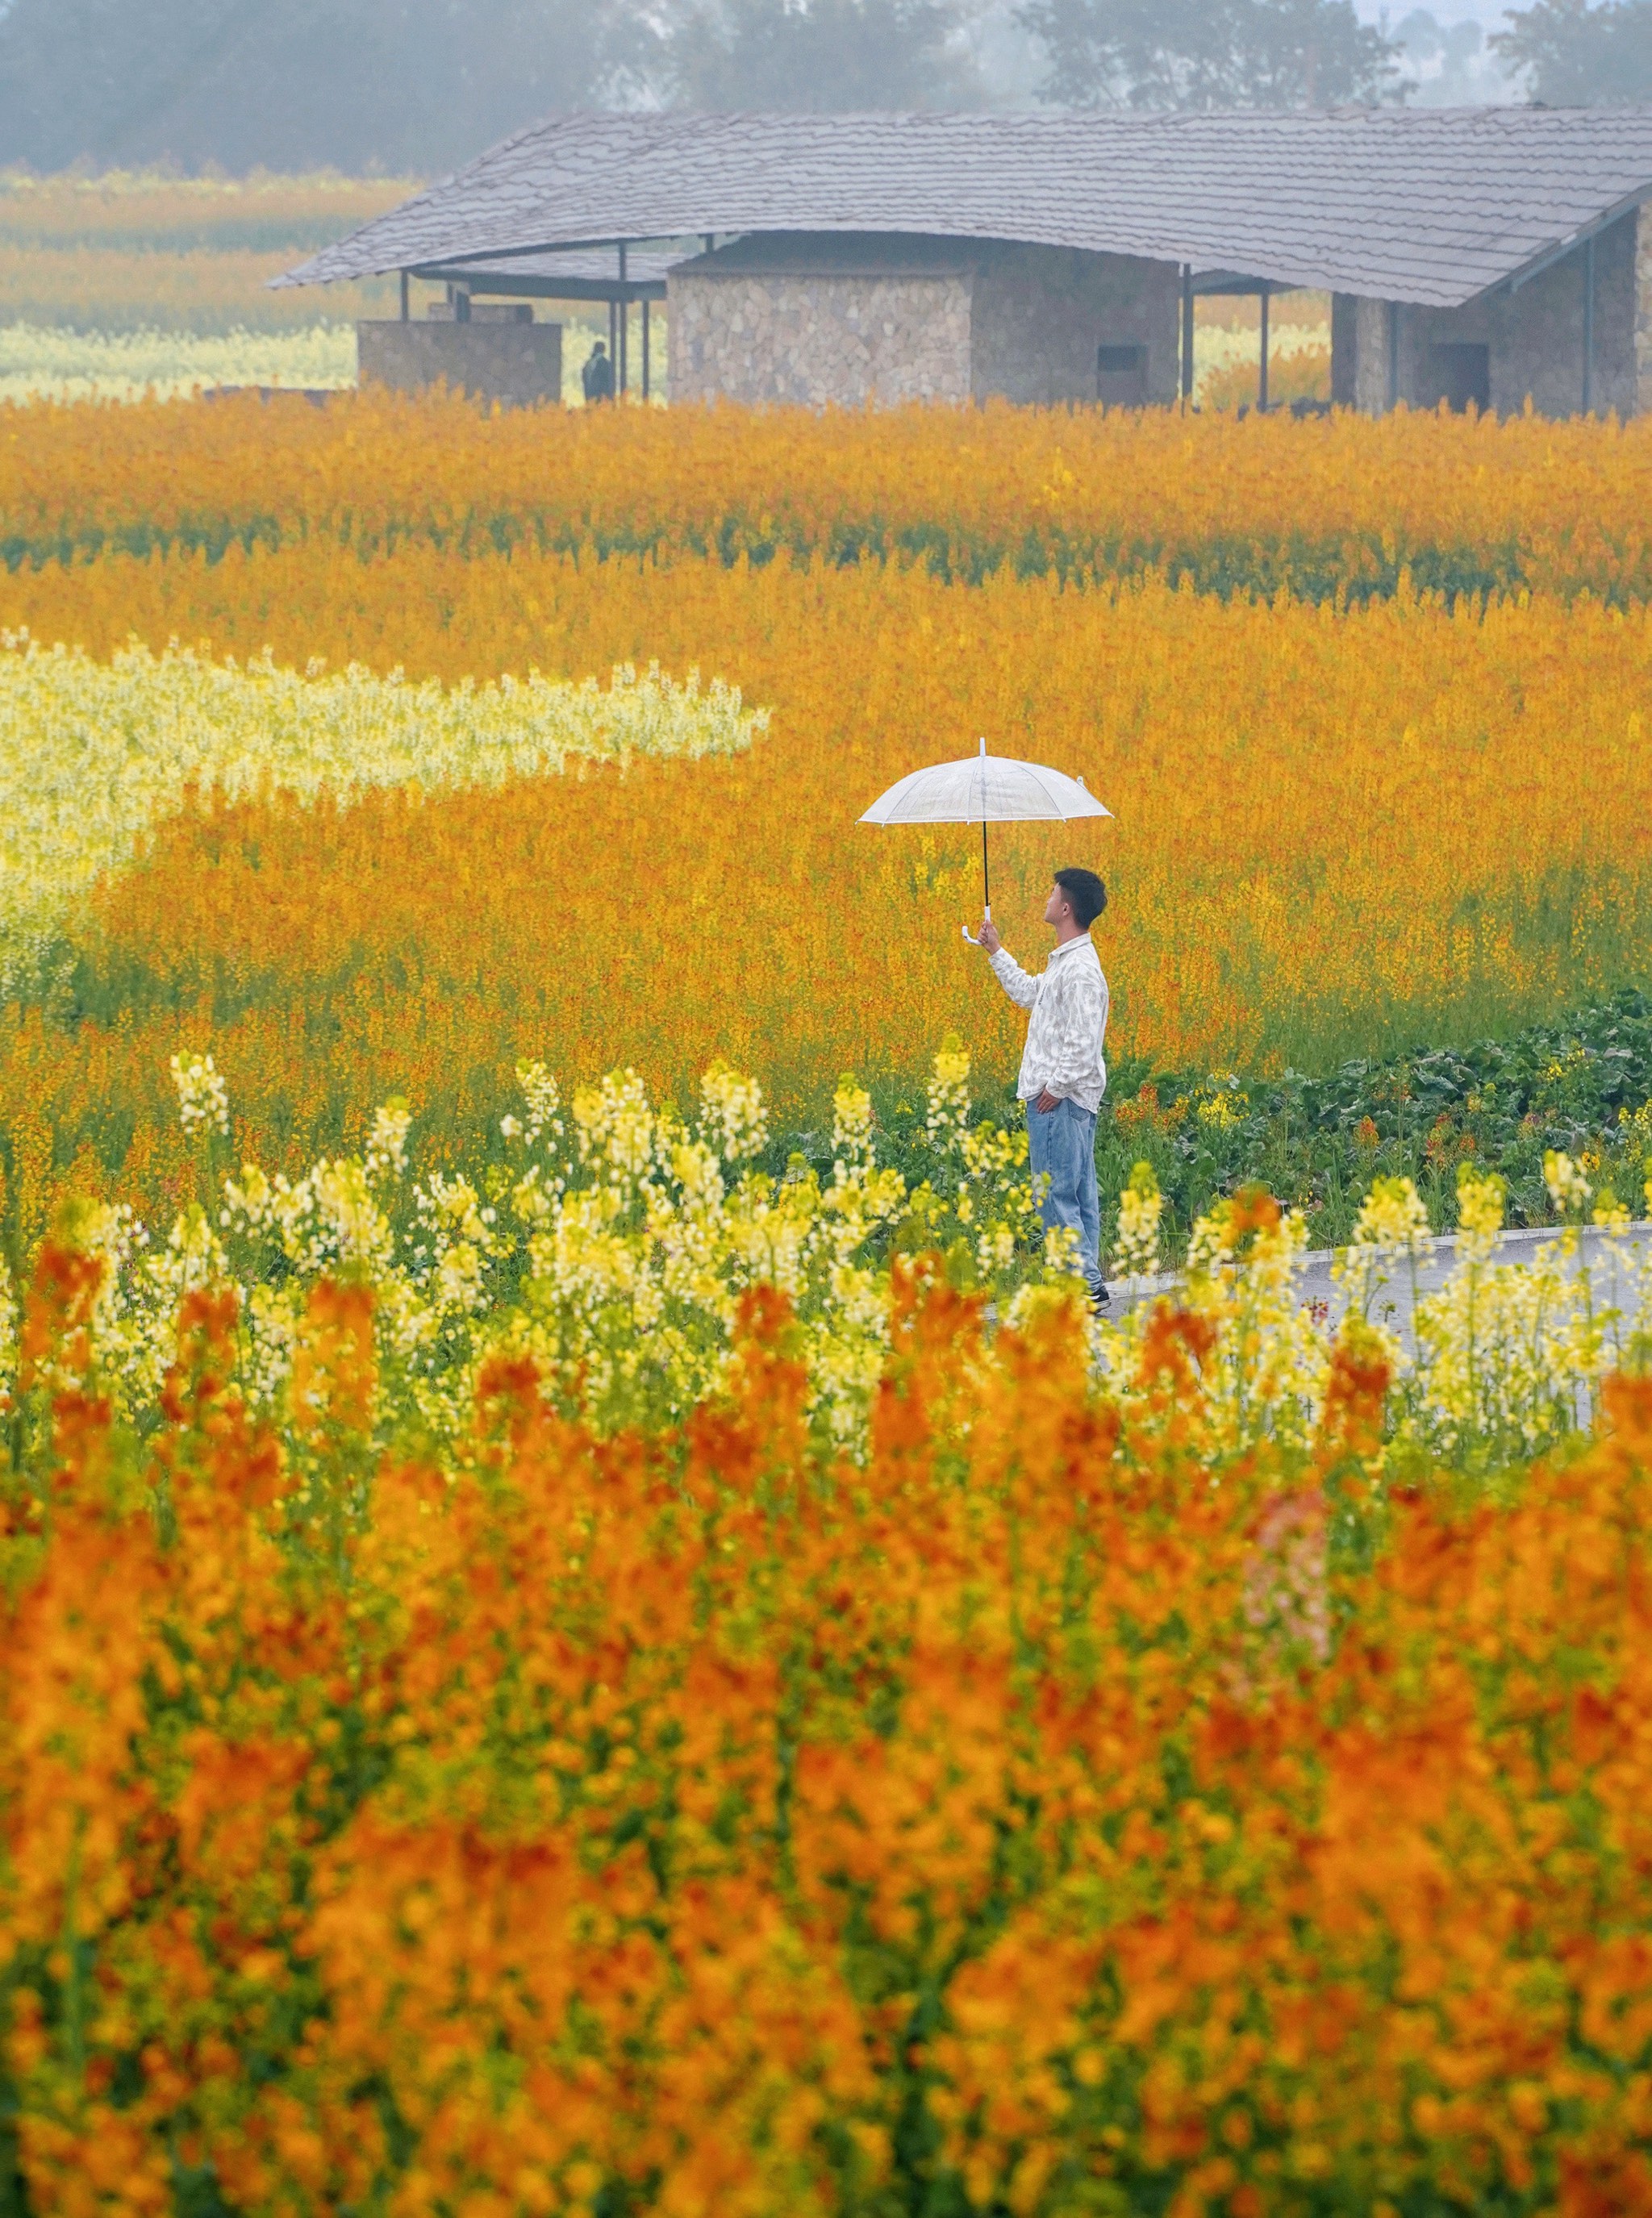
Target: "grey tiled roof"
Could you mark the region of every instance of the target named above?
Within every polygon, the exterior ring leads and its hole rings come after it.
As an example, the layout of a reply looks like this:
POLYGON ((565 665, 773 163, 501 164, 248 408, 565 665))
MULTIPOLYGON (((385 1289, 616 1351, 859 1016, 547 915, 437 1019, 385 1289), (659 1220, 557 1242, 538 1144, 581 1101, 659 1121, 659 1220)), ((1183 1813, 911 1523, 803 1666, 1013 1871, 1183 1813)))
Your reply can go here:
MULTIPOLYGON (((493 278, 512 282, 526 279, 548 297, 574 299, 604 297, 618 282, 618 254, 613 246, 571 249, 514 257, 500 263, 471 261, 450 267, 439 262, 411 265, 419 275, 469 282, 474 289, 486 293, 493 278), (568 287, 565 294, 557 293, 559 284, 568 287)), ((626 282, 629 287, 662 290, 669 268, 694 252, 691 247, 668 252, 632 246, 626 254, 626 282)))
POLYGON ((1364 110, 1140 116, 1053 115, 577 115, 556 117, 523 131, 276 282, 314 282, 524 248, 771 231, 918 233, 1074 246, 1243 271, 1258 277, 1438 306, 1456 305, 1519 271, 1616 208, 1652 191, 1652 108, 1559 109, 1505 107, 1454 110, 1364 110))

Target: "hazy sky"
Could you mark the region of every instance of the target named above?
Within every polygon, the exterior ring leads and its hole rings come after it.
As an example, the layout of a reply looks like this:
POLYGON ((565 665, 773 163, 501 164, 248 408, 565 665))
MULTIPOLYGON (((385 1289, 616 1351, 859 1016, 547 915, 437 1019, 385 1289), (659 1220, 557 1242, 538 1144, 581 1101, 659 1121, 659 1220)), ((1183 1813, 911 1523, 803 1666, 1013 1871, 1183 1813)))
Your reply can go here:
MULTIPOLYGON (((1469 19, 1479 22, 1487 31, 1500 30, 1508 0, 1437 0, 1428 9, 1442 24, 1469 19)), ((1363 20, 1376 24, 1386 11, 1392 25, 1409 12, 1413 0, 1400 0, 1400 4, 1389 4, 1386 9, 1376 0, 1355 0, 1357 11, 1363 20)))
POLYGON ((1405 25, 1414 8, 1432 16, 1444 39, 1409 45, 1403 65, 1414 86, 1411 97, 1417 105, 1456 105, 1506 102, 1525 97, 1523 84, 1509 77, 1485 42, 1491 34, 1505 29, 1508 0, 1405 0, 1384 9, 1378 0, 1354 0, 1357 13, 1374 24, 1386 17, 1391 31, 1405 25), (1477 46, 1471 40, 1476 27, 1480 34, 1477 46))

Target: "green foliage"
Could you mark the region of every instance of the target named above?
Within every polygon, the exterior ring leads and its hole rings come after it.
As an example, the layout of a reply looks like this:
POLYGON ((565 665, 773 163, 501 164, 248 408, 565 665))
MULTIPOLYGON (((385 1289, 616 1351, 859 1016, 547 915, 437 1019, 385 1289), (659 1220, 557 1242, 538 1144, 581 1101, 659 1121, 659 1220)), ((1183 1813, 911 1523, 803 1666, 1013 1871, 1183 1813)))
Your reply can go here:
POLYGON ((1652 99, 1652 0, 1605 0, 1605 4, 1590 6, 1587 0, 1538 0, 1530 8, 1506 12, 1507 29, 1494 35, 1489 43, 1510 71, 1525 77, 1531 98, 1553 105, 1593 105, 1652 99))
POLYGON ((1598 1155, 1618 1195, 1639 1212, 1644 1180, 1652 1174, 1652 1119, 1641 1115, 1652 1096, 1652 999, 1630 987, 1599 1006, 1498 1039, 1378 1059, 1351 1059, 1323 1078, 1289 1070, 1275 1078, 1153 1070, 1140 1058, 1117 1063, 1098 1131, 1098 1171, 1105 1209, 1112 1211, 1138 1160, 1150 1162, 1165 1195, 1164 1236, 1171 1253, 1180 1253, 1191 1224, 1215 1197, 1258 1179, 1284 1202, 1304 1208, 1315 1246, 1344 1242, 1374 1177, 1403 1175, 1414 1179, 1437 1230, 1454 1223, 1456 1169, 1466 1160, 1508 1180, 1510 1224, 1542 1224, 1555 1221, 1542 1170, 1545 1150, 1559 1149, 1583 1162, 1598 1155))
POLYGON ((1251 107, 1285 108, 1397 97, 1403 92, 1396 60, 1399 49, 1382 29, 1361 23, 1350 0, 1028 0, 1017 16, 1041 41, 1050 59, 1050 72, 1040 90, 1045 97, 1073 105, 1126 103, 1146 110, 1251 107))
POLYGON ((657 65, 682 105, 714 110, 850 111, 890 106, 916 108, 956 104, 972 85, 955 40, 961 9, 937 0, 813 0, 808 6, 775 6, 771 0, 703 0, 686 9, 674 32, 659 41, 657 65))
MULTIPOLYGON (((387 555, 415 536, 468 556, 498 552, 573 554, 599 561, 708 556, 761 569, 778 559, 849 569, 862 562, 921 565, 943 582, 982 585, 1007 570, 1020 579, 1049 578, 1078 588, 1162 578, 1171 586, 1225 599, 1272 599, 1282 592, 1308 602, 1350 606, 1391 598, 1402 589, 1440 595, 1450 604, 1532 589, 1527 550, 1516 536, 1501 544, 1415 542, 1395 532, 1317 534, 1305 527, 1177 542, 1144 523, 1126 539, 1041 526, 1014 537, 928 522, 893 526, 879 517, 834 519, 817 533, 811 521, 748 514, 734 503, 710 525, 688 518, 617 520, 469 511, 439 527, 388 524, 377 537, 357 518, 351 539, 360 553, 387 555)), ((188 516, 173 527, 145 517, 108 529, 93 521, 47 534, 16 527, 0 538, 0 557, 10 569, 127 553, 146 561, 177 553, 219 562, 233 547, 246 554, 278 548, 288 538, 277 515, 188 516)), ((1633 606, 1652 596, 1652 542, 1635 557, 1614 558, 1608 575, 1583 567, 1564 579, 1544 576, 1544 590, 1633 606)))

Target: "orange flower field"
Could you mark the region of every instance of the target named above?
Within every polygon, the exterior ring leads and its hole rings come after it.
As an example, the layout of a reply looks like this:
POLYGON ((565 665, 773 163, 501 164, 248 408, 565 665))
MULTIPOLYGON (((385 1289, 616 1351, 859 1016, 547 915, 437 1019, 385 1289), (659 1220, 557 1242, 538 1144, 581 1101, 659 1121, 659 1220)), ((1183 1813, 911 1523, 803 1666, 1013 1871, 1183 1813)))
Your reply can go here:
POLYGON ((0 1700, 1 1939, 16 2161, 34 2211, 858 2213, 1562 2211, 1587 2218, 1652 2209, 1647 1739, 1652 1404, 1644 1380, 1610 1388, 1608 1431, 1587 1453, 1509 1476, 1500 1506, 1418 1473, 1381 1506, 1370 1486, 1387 1371, 1345 1349, 1305 1450, 1223 1455, 1199 1385, 1201 1323, 1167 1310, 1144 1339, 1132 1416, 1094 1395, 1071 1313, 985 1341, 979 1301, 907 1282, 862 1465, 812 1448, 782 1299, 747 1303, 725 1390, 677 1431, 603 1441, 544 1411, 531 1365, 499 1361, 479 1379, 473 1424, 437 1447, 374 1459, 371 1293, 324 1286, 310 1300, 294 1373, 325 1414, 279 1435, 250 1422, 232 1386, 233 1298, 191 1296, 158 1428, 137 1443, 78 1374, 96 1266, 59 1249, 46 1255, 24 1325, 25 1388, 0 1530, 8 1668, 0 1700))
MULTIPOLYGON (((1652 1197, 1652 1104, 1582 1143, 1527 1135, 1560 1235, 1504 1260, 1508 1183, 1450 1118, 1431 1175, 1458 1209, 1453 1267, 1400 1333, 1379 1298, 1428 1252, 1425 1200, 1368 1153, 1332 1318, 1302 1298, 1306 1214, 1236 1175, 1198 1210, 1177 1290, 1098 1324, 1038 1221, 1013 1080, 1020 1023, 958 931, 979 911, 977 835, 855 821, 906 770, 988 746, 1082 774, 1114 818, 993 833, 994 914, 1029 964, 1053 864, 1102 870, 1113 1070, 1205 1069, 1209 1089, 1131 1103, 1146 1150, 1233 1121, 1266 1074, 1510 1032, 1644 981, 1652 889, 1648 426, 935 410, 875 417, 637 410, 489 416, 450 399, 0 408, 0 2218, 1606 2218, 1652 2209, 1652 1276, 1629 1222, 1652 1197), (1583 1237, 1606 1243, 1612 1298, 1574 1272, 1583 1237)), ((1106 1207, 1115 1285, 1152 1281, 1168 1204, 1147 1161, 1106 1207)))
POLYGON ((1084 773, 1117 821, 995 833, 997 910, 1020 952, 1034 952, 1042 883, 1065 859, 1099 866, 1114 894, 1102 938, 1115 992, 1114 1049, 1172 1063, 1325 1064, 1370 1048, 1475 1036, 1640 976, 1648 897, 1652 632, 1646 612, 1541 598, 1456 609, 1402 595, 1356 608, 1223 601, 1153 585, 1078 592, 1044 579, 948 585, 919 569, 587 563, 559 555, 467 555, 420 543, 371 561, 326 543, 260 553, 22 570, 0 584, 0 620, 105 654, 130 633, 303 666, 311 655, 457 680, 534 666, 575 677, 650 658, 727 678, 772 718, 749 752, 699 762, 645 762, 438 797, 369 794, 344 813, 251 799, 159 826, 140 868, 110 882, 73 928, 72 1029, 46 1004, 6 1019, 0 1100, 13 1132, 49 1130, 50 1172, 29 1211, 72 1167, 150 1197, 178 1165, 163 1067, 177 1044, 214 1045, 252 1137, 293 1163, 345 1138, 373 1100, 405 1090, 434 1131, 473 1138, 499 1115, 518 1058, 545 1055, 568 1078, 630 1062, 654 1084, 680 1087, 719 1053, 758 1073, 790 1115, 816 1114, 845 1065, 898 1083, 952 1031, 971 1039, 984 1075, 1013 1074, 1016 1026, 957 928, 978 908, 978 849, 966 831, 873 832, 854 821, 882 788, 916 764, 990 745, 1084 773))
POLYGON ((1400 576, 1455 592, 1528 588, 1632 601, 1652 589, 1652 427, 1399 413, 1378 423, 1348 413, 1311 423, 1148 412, 905 409, 879 415, 684 409, 488 416, 460 401, 368 393, 315 409, 301 400, 222 400, 197 412, 156 403, 119 411, 42 404, 1 427, 0 549, 10 564, 108 552, 326 542, 367 553, 424 542, 469 553, 511 547, 754 558, 890 554, 972 580, 1002 566, 1026 573, 1137 575, 1153 567, 1203 589, 1355 598, 1393 592, 1400 576))

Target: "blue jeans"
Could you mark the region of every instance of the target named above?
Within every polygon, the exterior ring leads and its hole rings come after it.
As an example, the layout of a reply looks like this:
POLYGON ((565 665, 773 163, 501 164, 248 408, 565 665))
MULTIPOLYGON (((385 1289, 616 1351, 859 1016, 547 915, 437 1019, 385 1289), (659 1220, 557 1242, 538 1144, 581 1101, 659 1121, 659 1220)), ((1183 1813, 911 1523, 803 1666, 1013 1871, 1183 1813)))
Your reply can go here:
POLYGON ((1096 1116, 1064 1098, 1052 1112, 1040 1112, 1031 1100, 1026 1103, 1031 1170, 1047 1176, 1048 1185, 1041 1206, 1046 1228, 1069 1227, 1077 1232, 1080 1267, 1088 1286, 1095 1292, 1103 1284, 1099 1261, 1099 1206, 1095 1153, 1096 1116))

